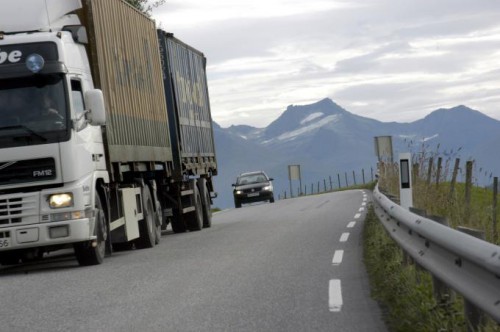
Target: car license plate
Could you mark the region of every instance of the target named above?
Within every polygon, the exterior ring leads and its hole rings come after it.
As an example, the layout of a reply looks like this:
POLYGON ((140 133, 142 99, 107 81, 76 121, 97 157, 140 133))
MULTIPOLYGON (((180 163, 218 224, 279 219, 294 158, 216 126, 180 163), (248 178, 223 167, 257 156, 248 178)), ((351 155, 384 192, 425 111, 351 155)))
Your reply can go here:
POLYGON ((254 197, 259 196, 259 193, 250 193, 246 196, 250 197, 254 197))
POLYGON ((10 239, 8 238, 0 238, 0 248, 5 248, 10 247, 10 239))

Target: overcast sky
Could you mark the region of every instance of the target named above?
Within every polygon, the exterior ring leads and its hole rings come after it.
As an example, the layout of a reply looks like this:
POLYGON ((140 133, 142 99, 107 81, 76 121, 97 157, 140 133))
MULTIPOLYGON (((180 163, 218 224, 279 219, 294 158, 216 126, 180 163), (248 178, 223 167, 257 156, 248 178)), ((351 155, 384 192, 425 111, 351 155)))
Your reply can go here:
POLYGON ((500 120, 500 0, 494 0, 210 0, 167 0, 165 4, 153 11, 153 17, 161 27, 204 53, 208 61, 207 72, 213 120, 225 127, 235 124, 245 124, 263 128, 274 120, 291 104, 298 105, 310 104, 328 97, 351 113, 383 121, 409 122, 422 118, 434 110, 463 104, 500 120))

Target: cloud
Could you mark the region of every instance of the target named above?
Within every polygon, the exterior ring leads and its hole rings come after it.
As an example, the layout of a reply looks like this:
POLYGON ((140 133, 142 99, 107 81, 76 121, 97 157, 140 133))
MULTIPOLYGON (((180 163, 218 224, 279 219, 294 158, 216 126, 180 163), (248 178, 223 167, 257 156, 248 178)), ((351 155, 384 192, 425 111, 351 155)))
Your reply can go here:
POLYGON ((499 119, 500 114, 496 107, 499 84, 498 59, 500 55, 500 2, 489 0, 394 1, 386 0, 336 1, 261 0, 245 1, 216 0, 209 2, 198 0, 170 0, 153 13, 164 29, 174 33, 177 37, 205 53, 208 60, 209 87, 214 119, 222 125, 247 124, 259 127, 267 125, 283 112, 286 105, 312 103, 328 96, 351 112, 381 120, 412 121, 421 118, 436 108, 465 104, 499 119))

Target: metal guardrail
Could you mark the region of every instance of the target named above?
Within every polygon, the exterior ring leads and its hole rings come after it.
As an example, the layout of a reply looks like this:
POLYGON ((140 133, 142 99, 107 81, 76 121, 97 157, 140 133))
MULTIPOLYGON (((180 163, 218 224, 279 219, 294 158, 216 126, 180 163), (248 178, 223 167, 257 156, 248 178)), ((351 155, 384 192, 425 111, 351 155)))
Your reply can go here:
POLYGON ((438 223, 430 219, 415 214, 396 204, 380 192, 377 185, 374 191, 374 198, 379 206, 375 206, 375 212, 390 235, 399 245, 417 263, 437 278, 459 293, 471 303, 488 314, 496 321, 500 323, 500 246, 492 244, 438 223))

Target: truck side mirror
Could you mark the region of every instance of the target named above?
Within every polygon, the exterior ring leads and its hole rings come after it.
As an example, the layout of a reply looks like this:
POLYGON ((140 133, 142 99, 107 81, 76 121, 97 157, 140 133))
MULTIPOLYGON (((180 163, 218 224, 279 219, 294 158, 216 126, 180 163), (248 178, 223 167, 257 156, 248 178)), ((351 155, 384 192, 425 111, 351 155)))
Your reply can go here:
POLYGON ((85 103, 88 110, 87 117, 89 124, 96 126, 105 125, 106 121, 106 116, 105 112, 104 99, 102 91, 98 89, 93 89, 85 92, 85 103))

